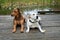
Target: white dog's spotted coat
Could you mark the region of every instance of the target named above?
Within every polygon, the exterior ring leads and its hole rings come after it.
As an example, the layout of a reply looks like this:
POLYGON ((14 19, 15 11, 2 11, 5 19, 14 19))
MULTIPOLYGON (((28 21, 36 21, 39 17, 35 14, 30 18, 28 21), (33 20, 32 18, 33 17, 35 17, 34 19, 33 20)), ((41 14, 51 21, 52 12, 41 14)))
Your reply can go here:
POLYGON ((40 24, 38 22, 42 19, 37 15, 38 14, 34 12, 30 12, 29 14, 28 12, 26 23, 27 21, 27 28, 26 32, 29 32, 30 28, 35 28, 36 27, 40 30, 38 31, 44 32, 46 31, 42 29, 40 24), (35 17, 38 16, 38 18, 35 17))

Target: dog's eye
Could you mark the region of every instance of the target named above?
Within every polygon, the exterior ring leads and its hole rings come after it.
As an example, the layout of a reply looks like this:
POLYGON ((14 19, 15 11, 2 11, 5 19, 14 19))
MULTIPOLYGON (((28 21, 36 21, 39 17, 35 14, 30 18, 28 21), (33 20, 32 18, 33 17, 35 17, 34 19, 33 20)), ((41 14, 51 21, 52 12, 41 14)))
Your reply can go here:
POLYGON ((34 13, 33 15, 35 15, 34 13))

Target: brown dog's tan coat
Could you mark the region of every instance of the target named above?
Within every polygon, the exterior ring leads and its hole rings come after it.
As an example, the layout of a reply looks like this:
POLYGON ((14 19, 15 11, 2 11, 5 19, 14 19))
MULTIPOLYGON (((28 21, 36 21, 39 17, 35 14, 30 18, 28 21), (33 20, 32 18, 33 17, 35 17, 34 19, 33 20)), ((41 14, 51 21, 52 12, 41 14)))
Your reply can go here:
POLYGON ((14 26, 13 27, 13 31, 11 32, 16 32, 16 28, 17 24, 21 25, 21 27, 20 31, 23 32, 24 32, 24 22, 25 20, 21 13, 20 9, 19 8, 15 8, 11 14, 11 16, 14 16, 13 24, 14 26))

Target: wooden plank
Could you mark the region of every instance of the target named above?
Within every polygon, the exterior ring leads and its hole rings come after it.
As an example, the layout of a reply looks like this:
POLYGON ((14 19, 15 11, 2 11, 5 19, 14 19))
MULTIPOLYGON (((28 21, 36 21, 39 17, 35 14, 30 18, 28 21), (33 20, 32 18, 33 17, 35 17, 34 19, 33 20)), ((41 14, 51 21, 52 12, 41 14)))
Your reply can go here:
MULTIPOLYGON (((54 27, 55 26, 46 27, 43 26, 43 30, 44 29, 47 31, 44 33, 42 33, 37 30, 39 29, 30 30, 30 32, 29 33, 23 32, 25 33, 20 33, 20 29, 17 28, 17 32, 16 33, 12 33, 13 23, 12 24, 13 20, 12 22, 13 19, 11 17, 5 16, 7 17, 0 16, 0 40, 60 40, 60 27, 56 27, 58 26, 54 27), (8 19, 9 18, 11 19, 8 19)), ((59 25, 60 23, 57 22, 60 21, 60 15, 40 15, 42 18, 43 23, 42 21, 43 24, 45 20, 46 21, 52 21, 53 24, 53 21, 56 21, 59 25)), ((47 24, 46 22, 45 24, 47 24)), ((48 23, 48 25, 49 25, 49 24, 48 23)))

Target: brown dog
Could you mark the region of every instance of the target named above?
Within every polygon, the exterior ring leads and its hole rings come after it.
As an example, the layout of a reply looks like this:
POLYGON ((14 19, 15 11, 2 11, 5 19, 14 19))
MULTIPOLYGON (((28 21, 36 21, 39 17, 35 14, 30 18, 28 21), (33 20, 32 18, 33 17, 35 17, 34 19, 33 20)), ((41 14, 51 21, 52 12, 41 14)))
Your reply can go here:
POLYGON ((20 31, 23 32, 24 32, 24 22, 25 20, 21 13, 20 9, 19 8, 15 8, 11 14, 11 16, 14 16, 13 24, 13 28, 12 32, 16 32, 16 27, 18 25, 16 24, 21 25, 21 27, 20 31))

